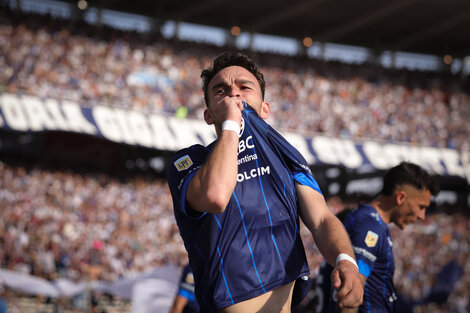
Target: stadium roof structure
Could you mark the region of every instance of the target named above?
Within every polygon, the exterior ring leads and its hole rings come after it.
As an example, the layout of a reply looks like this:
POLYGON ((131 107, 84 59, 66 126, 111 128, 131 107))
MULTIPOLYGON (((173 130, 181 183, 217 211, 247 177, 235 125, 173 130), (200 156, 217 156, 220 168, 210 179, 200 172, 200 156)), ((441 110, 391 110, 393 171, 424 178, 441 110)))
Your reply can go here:
MULTIPOLYGON (((243 31, 298 38, 310 37, 314 42, 325 42, 366 47, 378 52, 385 51, 400 51, 431 54, 442 56, 448 54, 454 57, 464 57, 470 55, 470 0, 462 0, 331 0, 204 0, 200 1, 188 0, 88 0, 89 5, 114 10, 145 15, 161 21, 173 20, 225 28, 229 29, 233 26, 238 26, 243 31)), ((77 2, 77 0, 61 0, 69 2, 77 2)))

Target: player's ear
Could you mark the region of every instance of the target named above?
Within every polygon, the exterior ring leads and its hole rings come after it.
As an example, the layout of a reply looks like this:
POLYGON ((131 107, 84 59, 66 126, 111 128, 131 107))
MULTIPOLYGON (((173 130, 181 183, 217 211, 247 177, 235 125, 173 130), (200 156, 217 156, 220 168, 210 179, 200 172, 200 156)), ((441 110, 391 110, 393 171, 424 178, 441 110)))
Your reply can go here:
POLYGON ((260 115, 261 118, 263 119, 267 119, 269 117, 270 113, 270 104, 267 102, 263 101, 262 104, 260 115))
POLYGON ((214 124, 215 121, 214 120, 212 116, 212 114, 209 108, 206 108, 204 111, 204 119, 208 125, 210 125, 214 124))
POLYGON ((400 205, 405 201, 407 196, 405 191, 403 190, 396 190, 395 193, 396 202, 399 206, 400 205))

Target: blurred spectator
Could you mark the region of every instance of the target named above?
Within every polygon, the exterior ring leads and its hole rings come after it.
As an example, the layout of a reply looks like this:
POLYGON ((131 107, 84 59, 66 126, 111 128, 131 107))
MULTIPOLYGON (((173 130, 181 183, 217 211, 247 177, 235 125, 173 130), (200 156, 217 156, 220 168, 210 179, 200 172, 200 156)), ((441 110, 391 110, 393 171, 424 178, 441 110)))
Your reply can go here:
POLYGON ((2 243, 1 266, 8 269, 19 271, 50 279, 60 276, 75 280, 114 280, 130 273, 139 273, 166 263, 178 263, 185 258, 185 251, 175 224, 166 182, 158 180, 154 181, 146 181, 141 177, 122 182, 110 177, 86 175, 67 172, 34 169, 28 172, 24 167, 10 167, 0 163, 0 238, 2 243))
POLYGON ((0 283, 0 313, 7 313, 8 309, 7 301, 6 297, 6 293, 4 288, 0 283))

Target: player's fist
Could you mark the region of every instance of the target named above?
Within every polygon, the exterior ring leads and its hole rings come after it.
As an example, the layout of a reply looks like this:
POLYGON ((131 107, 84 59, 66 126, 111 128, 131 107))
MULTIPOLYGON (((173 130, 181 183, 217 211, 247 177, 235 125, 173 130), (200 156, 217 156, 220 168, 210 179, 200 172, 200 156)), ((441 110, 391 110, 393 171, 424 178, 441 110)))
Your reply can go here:
POLYGON ((335 290, 335 298, 340 308, 353 308, 357 307, 361 305, 363 300, 363 285, 361 280, 360 275, 356 266, 350 262, 345 260, 338 263, 338 264, 334 269, 331 274, 331 281, 333 286, 335 290))

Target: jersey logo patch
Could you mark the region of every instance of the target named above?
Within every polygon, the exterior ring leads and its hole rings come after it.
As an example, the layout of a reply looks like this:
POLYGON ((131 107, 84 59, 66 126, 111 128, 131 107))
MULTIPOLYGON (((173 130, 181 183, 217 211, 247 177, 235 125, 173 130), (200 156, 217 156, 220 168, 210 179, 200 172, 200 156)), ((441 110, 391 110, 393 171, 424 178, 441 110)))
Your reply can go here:
POLYGON ((239 137, 241 137, 244 131, 245 126, 245 122, 242 116, 241 123, 239 137))
POLYGON ((377 243, 379 236, 379 235, 374 232, 373 232, 369 230, 366 236, 365 241, 366 245, 369 247, 375 247, 375 246, 377 243))
POLYGON ((187 273, 186 277, 185 278, 185 282, 189 284, 194 284, 194 278, 192 273, 187 273))
POLYGON ((189 155, 185 155, 174 162, 174 164, 178 171, 182 171, 188 169, 193 163, 189 155))

